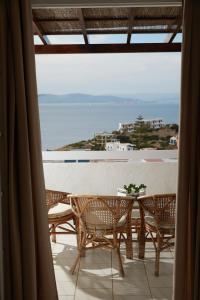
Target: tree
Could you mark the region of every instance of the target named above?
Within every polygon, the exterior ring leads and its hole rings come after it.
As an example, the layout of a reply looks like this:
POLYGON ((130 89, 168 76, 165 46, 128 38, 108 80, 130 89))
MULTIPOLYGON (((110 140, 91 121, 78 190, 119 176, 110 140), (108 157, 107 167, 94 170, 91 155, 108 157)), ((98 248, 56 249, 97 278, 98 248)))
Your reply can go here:
POLYGON ((143 148, 145 143, 144 144, 144 139, 150 128, 150 126, 144 122, 143 116, 141 115, 139 115, 136 119, 136 120, 134 124, 134 129, 133 138, 134 144, 135 144, 137 149, 139 149, 143 148))
POLYGON ((131 141, 130 136, 123 134, 119 134, 121 135, 117 135, 117 140, 121 141, 119 142, 122 143, 131 143, 131 141))
POLYGON ((177 132, 178 134, 179 128, 178 124, 174 124, 176 123, 170 125, 171 130, 172 129, 175 130, 176 134, 177 132))

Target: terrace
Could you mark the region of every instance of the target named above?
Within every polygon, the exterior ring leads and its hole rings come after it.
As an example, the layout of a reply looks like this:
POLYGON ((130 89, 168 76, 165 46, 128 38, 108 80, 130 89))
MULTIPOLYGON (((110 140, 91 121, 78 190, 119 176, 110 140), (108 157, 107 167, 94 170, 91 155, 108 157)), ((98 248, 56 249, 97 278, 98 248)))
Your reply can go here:
MULTIPOLYGON (((125 278, 120 277, 115 254, 110 250, 94 250, 86 252, 86 256, 81 258, 81 262, 80 269, 73 275, 70 274, 70 269, 76 257, 76 248, 77 250, 76 237, 73 235, 58 235, 56 244, 52 242, 52 252, 59 299, 129 299, 170 300, 172 296, 172 283, 173 273, 174 251, 173 247, 161 253, 160 268, 160 276, 155 278, 154 273, 155 251, 151 242, 146 243, 145 260, 138 259, 138 243, 133 233, 133 260, 125 258, 125 246, 123 242, 121 246, 121 251, 125 273, 125 278)), ((50 189, 57 189, 74 193, 83 194, 105 194, 116 195, 118 188, 123 187, 123 184, 131 182, 142 183, 147 184, 147 194, 160 193, 171 193, 176 192, 177 178, 177 151, 171 151, 147 150, 145 151, 138 151, 117 153, 115 152, 111 154, 104 151, 92 152, 75 151, 69 152, 43 152, 43 159, 46 187, 50 189)))

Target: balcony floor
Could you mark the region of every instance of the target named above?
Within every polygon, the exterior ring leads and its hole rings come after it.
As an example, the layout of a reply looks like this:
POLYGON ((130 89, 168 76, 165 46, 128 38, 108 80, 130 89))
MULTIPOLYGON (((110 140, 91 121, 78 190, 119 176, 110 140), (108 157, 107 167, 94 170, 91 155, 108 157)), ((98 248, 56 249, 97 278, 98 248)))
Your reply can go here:
POLYGON ((154 277, 154 264, 155 252, 151 243, 146 243, 146 256, 144 261, 137 259, 137 243, 133 241, 134 253, 134 260, 125 259, 125 254, 124 243, 121 247, 121 251, 125 273, 125 278, 120 277, 118 271, 118 265, 114 251, 99 249, 87 251, 86 256, 81 259, 80 267, 75 275, 71 275, 69 271, 76 257, 76 237, 72 235, 57 235, 57 244, 52 243, 52 249, 55 273, 59 298, 59 300, 91 300, 95 299, 112 300, 134 299, 135 300, 171 300, 172 296, 172 281, 174 256, 173 249, 161 253, 160 268, 160 277, 154 277))

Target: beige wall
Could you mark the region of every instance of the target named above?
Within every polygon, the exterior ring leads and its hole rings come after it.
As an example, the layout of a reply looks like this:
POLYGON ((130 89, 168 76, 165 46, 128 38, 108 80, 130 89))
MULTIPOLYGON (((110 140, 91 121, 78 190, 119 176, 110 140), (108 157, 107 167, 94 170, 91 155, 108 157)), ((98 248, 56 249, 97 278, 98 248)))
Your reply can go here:
POLYGON ((176 192, 177 180, 177 162, 153 163, 132 162, 126 163, 108 163, 44 163, 44 169, 46 188, 64 191, 79 194, 106 194, 115 195, 117 192, 117 188, 123 187, 124 184, 134 183, 138 184, 143 183, 147 185, 147 194, 160 193, 167 193, 176 192))

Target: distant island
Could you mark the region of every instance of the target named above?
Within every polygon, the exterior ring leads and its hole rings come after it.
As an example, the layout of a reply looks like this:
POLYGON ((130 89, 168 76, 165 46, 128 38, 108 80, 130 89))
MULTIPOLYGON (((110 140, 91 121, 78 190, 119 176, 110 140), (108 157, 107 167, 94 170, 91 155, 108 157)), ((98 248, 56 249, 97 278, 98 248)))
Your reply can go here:
POLYGON ((160 98, 156 95, 152 94, 149 95, 141 94, 130 96, 126 96, 104 95, 95 95, 79 93, 71 93, 67 94, 60 95, 48 94, 38 94, 39 104, 49 104, 53 103, 60 104, 60 103, 67 104, 123 104, 144 105, 165 104, 178 104, 178 94, 161 95, 160 98))

